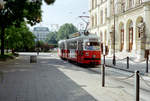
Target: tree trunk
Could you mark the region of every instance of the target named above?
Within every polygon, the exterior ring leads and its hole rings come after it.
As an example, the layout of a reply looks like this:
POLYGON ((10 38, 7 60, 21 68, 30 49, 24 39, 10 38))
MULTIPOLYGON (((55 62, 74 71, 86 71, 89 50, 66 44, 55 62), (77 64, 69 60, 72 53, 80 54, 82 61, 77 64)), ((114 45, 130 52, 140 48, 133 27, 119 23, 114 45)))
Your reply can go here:
POLYGON ((13 47, 12 50, 12 54, 16 53, 15 52, 13 47))
POLYGON ((3 26, 1 29, 1 55, 4 55, 4 32, 5 28, 3 26))

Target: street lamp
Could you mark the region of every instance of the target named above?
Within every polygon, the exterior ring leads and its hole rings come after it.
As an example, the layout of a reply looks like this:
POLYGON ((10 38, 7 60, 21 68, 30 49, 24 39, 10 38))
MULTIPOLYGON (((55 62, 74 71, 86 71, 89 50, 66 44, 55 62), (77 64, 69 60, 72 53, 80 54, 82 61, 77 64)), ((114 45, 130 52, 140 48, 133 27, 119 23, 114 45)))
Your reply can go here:
POLYGON ((115 4, 115 0, 113 0, 113 5, 114 17, 114 25, 113 29, 114 27, 113 32, 114 36, 113 34, 114 42, 113 41, 114 45, 113 58, 113 65, 116 65, 116 61, 115 52, 115 23, 116 25, 115 18, 115 6, 118 4, 124 5, 124 3, 120 2, 116 2, 115 4))

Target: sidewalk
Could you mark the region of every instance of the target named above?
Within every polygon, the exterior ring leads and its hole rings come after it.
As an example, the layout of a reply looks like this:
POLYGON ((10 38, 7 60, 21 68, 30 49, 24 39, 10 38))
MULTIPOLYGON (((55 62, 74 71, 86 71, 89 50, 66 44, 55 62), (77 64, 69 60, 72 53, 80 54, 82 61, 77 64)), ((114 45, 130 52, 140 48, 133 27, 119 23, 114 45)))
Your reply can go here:
POLYGON ((0 70, 3 74, 3 80, 1 80, 0 85, 0 101, 96 101, 94 97, 93 97, 73 81, 65 75, 61 71, 56 68, 58 67, 53 64, 55 63, 49 63, 51 59, 51 61, 55 61, 58 59, 52 59, 48 58, 51 56, 38 56, 38 61, 37 63, 33 63, 31 64, 29 60, 29 56, 25 55, 27 56, 21 56, 16 59, 17 60, 7 62, 5 63, 0 63, 0 70))
MULTIPOLYGON (((116 65, 115 66, 112 64, 113 56, 114 55, 108 56, 108 54, 105 58, 106 60, 105 61, 106 65, 113 67, 120 68, 118 69, 122 69, 133 72, 136 70, 141 71, 139 72, 148 76, 150 76, 150 61, 148 61, 148 67, 149 73, 146 73, 146 61, 145 60, 141 61, 137 61, 134 54, 126 53, 124 53, 124 54, 119 52, 115 54, 116 58, 116 65), (129 58, 129 70, 127 67, 127 55, 129 58)), ((102 60, 103 62, 103 59, 102 60)))
MULTIPOLYGON (((40 54, 40 56, 38 56, 38 60, 37 63, 30 64, 29 61, 29 55, 23 54, 22 55, 14 61, 9 62, 0 64, 0 71, 2 71, 4 75, 4 81, 0 83, 0 101, 134 101, 134 79, 133 77, 125 81, 119 80, 120 78, 124 78, 131 74, 132 73, 128 73, 124 75, 123 73, 118 74, 116 69, 106 68, 106 82, 105 87, 101 87, 101 81, 100 68, 82 68, 75 65, 69 63, 58 58, 56 54, 40 54)), ((141 95, 141 101, 148 101, 150 92, 150 88, 145 85, 144 86, 142 81, 142 86, 145 89, 141 89, 142 94, 141 95)))

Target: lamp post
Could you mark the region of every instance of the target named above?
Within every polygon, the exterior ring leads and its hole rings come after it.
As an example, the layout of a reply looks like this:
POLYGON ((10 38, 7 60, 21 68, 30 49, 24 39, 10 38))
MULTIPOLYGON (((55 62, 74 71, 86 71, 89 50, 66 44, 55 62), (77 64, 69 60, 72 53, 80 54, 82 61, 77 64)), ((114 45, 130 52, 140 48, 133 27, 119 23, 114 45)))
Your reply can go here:
POLYGON ((113 50, 114 48, 113 55, 113 65, 116 65, 116 61, 115 50, 115 33, 116 35, 115 30, 115 23, 116 25, 115 16, 115 6, 118 4, 124 5, 124 3, 120 2, 116 2, 115 4, 115 0, 113 0, 113 5, 114 17, 114 22, 113 33, 113 37, 114 41, 113 39, 114 43, 113 41, 114 45, 113 50))
POLYGON ((115 51, 115 0, 113 0, 113 5, 114 17, 114 26, 113 33, 113 37, 114 41, 113 39, 114 43, 113 41, 114 45, 113 50, 114 48, 113 53, 113 65, 117 65, 116 64, 115 51))

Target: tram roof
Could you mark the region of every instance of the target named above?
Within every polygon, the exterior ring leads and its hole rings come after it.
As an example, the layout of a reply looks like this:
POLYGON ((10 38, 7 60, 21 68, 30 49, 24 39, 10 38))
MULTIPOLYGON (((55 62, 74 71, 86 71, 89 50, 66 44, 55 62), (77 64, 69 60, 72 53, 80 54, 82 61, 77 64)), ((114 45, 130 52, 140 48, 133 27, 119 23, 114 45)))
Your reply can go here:
POLYGON ((97 40, 98 36, 95 34, 91 34, 91 33, 88 35, 83 35, 73 38, 67 39, 67 41, 70 41, 83 39, 96 38, 97 40))
POLYGON ((58 43, 63 43, 67 41, 73 41, 83 39, 96 38, 98 38, 97 34, 93 34, 91 33, 85 34, 85 32, 83 31, 79 32, 77 32, 69 36, 69 39, 60 40, 58 43))

